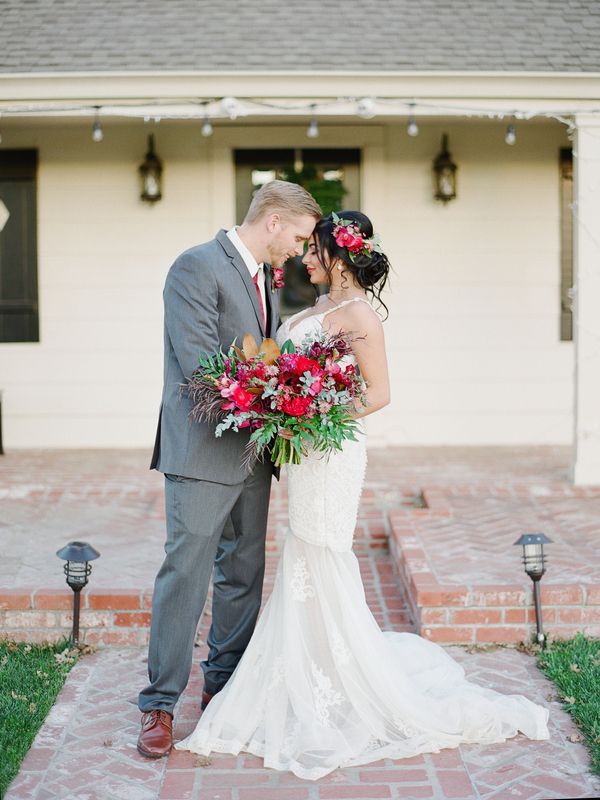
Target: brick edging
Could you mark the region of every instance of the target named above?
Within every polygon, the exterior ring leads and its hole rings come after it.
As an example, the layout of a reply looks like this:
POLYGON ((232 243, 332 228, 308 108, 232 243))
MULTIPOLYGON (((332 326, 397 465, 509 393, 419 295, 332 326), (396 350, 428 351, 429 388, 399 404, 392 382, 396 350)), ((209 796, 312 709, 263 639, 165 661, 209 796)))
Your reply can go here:
MULTIPOLYGON (((524 575, 524 584, 440 584, 434 574, 419 536, 420 521, 430 520, 437 516, 450 516, 452 512, 443 494, 435 490, 423 490, 423 496, 433 507, 421 509, 409 509, 389 514, 390 535, 389 542, 392 559, 417 631, 430 640, 451 644, 480 643, 514 643, 530 639, 535 632, 532 584, 524 575)), ((543 623, 545 632, 557 638, 569 637, 580 631, 593 636, 600 636, 600 584, 546 584, 542 582, 541 593, 543 623)))
MULTIPOLYGON (((147 643, 151 614, 152 591, 148 589, 126 589, 118 587, 103 588, 88 588, 82 592, 80 623, 81 641, 90 644, 143 645, 147 643)), ((46 641, 55 641, 70 634, 72 625, 73 592, 69 589, 43 588, 30 589, 26 587, 4 589, 0 587, 0 625, 1 635, 13 639, 39 642, 46 641)))

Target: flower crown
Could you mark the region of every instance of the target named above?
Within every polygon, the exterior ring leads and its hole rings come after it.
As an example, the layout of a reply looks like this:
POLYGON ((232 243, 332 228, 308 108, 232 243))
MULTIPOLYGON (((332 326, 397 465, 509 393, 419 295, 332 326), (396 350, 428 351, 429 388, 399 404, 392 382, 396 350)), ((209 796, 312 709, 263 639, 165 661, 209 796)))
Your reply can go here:
POLYGON ((338 246, 346 248, 351 261, 355 261, 356 254, 358 254, 370 257, 373 252, 382 253, 379 235, 375 234, 371 237, 367 237, 360 231, 358 223, 340 218, 334 211, 331 215, 334 224, 333 235, 338 246))

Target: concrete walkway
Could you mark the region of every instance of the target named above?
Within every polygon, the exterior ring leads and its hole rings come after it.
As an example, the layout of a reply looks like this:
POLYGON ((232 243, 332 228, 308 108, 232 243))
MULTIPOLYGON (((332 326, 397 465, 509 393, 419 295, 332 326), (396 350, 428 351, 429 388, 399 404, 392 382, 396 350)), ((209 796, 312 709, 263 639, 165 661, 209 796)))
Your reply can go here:
MULTIPOLYGON (((134 700, 145 679, 145 649, 108 647, 82 659, 73 671, 7 794, 6 800, 289 800, 400 798, 519 800, 600 796, 600 781, 589 773, 587 753, 569 716, 562 709, 551 684, 537 670, 534 659, 511 648, 496 648, 486 651, 448 648, 475 681, 504 692, 521 693, 550 708, 551 740, 532 743, 522 736, 493 747, 468 746, 403 761, 383 761, 369 766, 340 770, 317 782, 304 782, 288 774, 263 769, 261 760, 247 755, 212 757, 209 763, 187 753, 174 753, 168 760, 146 761, 134 749, 140 719, 134 700)), ((161 560, 163 532, 162 480, 145 469, 147 454, 136 452, 68 452, 17 453, 0 460, 0 491, 6 511, 0 523, 7 563, 0 562, 0 583, 9 598, 17 585, 28 593, 41 585, 64 589, 61 567, 53 552, 62 544, 78 537, 89 541, 103 553, 94 566, 92 586, 148 587, 161 560)), ((372 451, 355 544, 368 600, 378 622, 386 630, 411 630, 413 624, 387 549, 388 516, 419 505, 422 484, 468 487, 486 481, 564 484, 568 454, 559 448, 530 448, 516 452, 499 449, 407 449, 372 451)), ((204 655, 204 638, 210 620, 205 616, 201 626, 192 679, 178 707, 175 731, 177 739, 189 734, 199 717, 200 678, 197 663, 204 655)), ((269 530, 266 592, 270 588, 286 518, 285 482, 274 487, 269 530)))

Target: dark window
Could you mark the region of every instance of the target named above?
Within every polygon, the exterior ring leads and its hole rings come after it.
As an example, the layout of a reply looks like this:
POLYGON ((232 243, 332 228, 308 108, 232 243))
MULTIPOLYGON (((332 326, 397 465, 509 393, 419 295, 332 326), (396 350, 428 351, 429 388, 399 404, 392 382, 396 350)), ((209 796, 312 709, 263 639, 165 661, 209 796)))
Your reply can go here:
POLYGON ((0 150, 0 342, 39 342, 37 271, 36 173, 37 163, 37 153, 33 150, 0 150))
POLYGON ((560 192, 561 214, 561 252, 560 337, 561 341, 571 341, 573 337, 572 295, 573 281, 573 216, 572 212, 573 194, 573 157, 571 148, 560 149, 560 192))

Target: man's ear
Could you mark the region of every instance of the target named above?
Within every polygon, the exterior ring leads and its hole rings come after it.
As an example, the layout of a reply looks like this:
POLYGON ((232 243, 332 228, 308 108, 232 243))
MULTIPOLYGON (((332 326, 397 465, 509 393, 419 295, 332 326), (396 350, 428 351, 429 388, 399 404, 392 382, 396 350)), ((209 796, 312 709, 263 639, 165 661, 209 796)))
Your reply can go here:
POLYGON ((280 215, 276 212, 269 214, 266 220, 267 230, 271 233, 273 233, 277 226, 281 221, 280 215))

